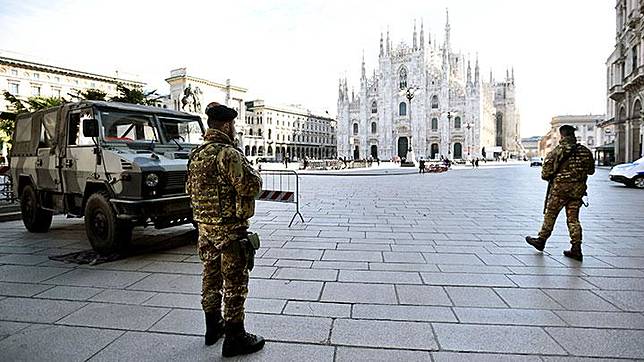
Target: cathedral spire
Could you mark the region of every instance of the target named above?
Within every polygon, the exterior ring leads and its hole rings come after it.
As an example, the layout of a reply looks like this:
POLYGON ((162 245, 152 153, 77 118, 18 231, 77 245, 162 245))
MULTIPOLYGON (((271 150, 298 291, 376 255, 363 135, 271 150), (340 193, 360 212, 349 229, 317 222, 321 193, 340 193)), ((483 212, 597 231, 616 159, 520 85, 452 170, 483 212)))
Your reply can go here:
POLYGON ((467 83, 468 85, 471 84, 471 70, 470 61, 468 58, 467 67, 467 83))
POLYGON ((389 30, 389 26, 387 26, 386 46, 386 54, 389 55, 390 53, 390 41, 389 30))
POLYGON ((493 84, 494 82, 493 75, 491 67, 490 69, 489 78, 490 84, 493 84))
POLYGON ((479 83, 479 68, 478 51, 476 55, 475 72, 475 79, 474 81, 477 86, 479 83))
POLYGON ((420 37, 420 49, 424 49, 424 34, 423 19, 421 19, 420 37))
POLYGON ((361 79, 365 79, 366 77, 366 72, 364 56, 364 49, 363 52, 362 56, 361 73, 361 79))
POLYGON ((513 85, 514 83, 514 69, 512 65, 511 72, 511 81, 513 85))
POLYGON ((383 43, 383 34, 381 31, 380 41, 380 45, 379 56, 382 57, 384 52, 383 43))
POLYGON ((445 35, 445 43, 444 45, 447 51, 449 51, 450 47, 450 31, 449 16, 449 12, 447 8, 446 9, 446 16, 445 35))
POLYGON ((416 25, 416 21, 414 18, 413 42, 413 50, 416 50, 417 48, 417 32, 416 25))

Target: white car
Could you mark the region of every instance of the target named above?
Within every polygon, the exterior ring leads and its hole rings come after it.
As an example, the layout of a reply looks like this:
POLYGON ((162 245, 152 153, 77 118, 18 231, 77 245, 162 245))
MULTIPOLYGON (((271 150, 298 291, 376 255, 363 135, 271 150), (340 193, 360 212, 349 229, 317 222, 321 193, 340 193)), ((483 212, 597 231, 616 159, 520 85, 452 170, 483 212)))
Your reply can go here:
POLYGON ((627 163, 621 164, 615 166, 610 170, 609 175, 610 180, 617 182, 622 183, 630 187, 634 187, 644 189, 644 157, 631 163, 627 163))

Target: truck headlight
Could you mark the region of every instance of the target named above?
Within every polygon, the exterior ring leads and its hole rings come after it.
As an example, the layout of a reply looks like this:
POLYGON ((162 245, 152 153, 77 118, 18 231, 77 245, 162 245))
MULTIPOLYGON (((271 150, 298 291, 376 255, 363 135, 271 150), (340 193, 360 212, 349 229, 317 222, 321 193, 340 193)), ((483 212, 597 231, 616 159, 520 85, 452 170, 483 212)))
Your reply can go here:
POLYGON ((146 186, 151 187, 155 187, 157 186, 159 182, 159 178, 157 174, 153 173, 151 173, 147 175, 145 181, 146 186))

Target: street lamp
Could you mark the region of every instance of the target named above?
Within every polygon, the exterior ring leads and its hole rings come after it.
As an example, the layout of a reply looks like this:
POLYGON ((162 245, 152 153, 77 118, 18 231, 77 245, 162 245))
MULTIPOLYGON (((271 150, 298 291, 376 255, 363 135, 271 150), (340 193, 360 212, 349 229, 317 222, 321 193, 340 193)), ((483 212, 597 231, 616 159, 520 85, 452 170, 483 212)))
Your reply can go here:
POLYGON ((470 130, 471 129, 473 124, 471 122, 467 122, 466 125, 465 124, 468 134, 471 137, 468 137, 469 141, 468 142, 468 156, 470 156, 471 149, 472 139, 471 135, 470 130))
POLYGON ((412 120, 412 101, 418 88, 414 86, 411 86, 403 90, 401 90, 400 94, 405 96, 409 102, 409 123, 410 129, 409 136, 409 140, 407 156, 407 162, 414 162, 414 157, 412 147, 412 134, 411 130, 412 120))
MULTIPOLYGON (((447 113, 448 124, 447 127, 448 131, 451 130, 452 125, 451 122, 451 117, 452 119, 451 113, 449 110, 447 113)), ((449 159, 451 154, 451 149, 448 145, 448 154, 447 158, 449 159)))

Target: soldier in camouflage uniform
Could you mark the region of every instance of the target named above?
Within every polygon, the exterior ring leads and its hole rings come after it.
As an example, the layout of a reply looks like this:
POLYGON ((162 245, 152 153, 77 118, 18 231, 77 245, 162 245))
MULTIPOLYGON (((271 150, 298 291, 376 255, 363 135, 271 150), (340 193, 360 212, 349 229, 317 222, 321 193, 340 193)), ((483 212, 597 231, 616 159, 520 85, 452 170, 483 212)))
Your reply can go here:
POLYGON ((226 332, 222 352, 225 357, 256 352, 264 347, 264 339, 246 332, 244 328, 244 305, 248 291, 249 272, 247 268, 249 245, 244 242, 248 234, 249 219, 254 215, 255 199, 261 189, 262 183, 259 173, 253 169, 241 151, 233 146, 235 132, 234 123, 237 112, 231 108, 211 102, 206 109, 209 127, 204 137, 205 143, 194 150, 190 158, 186 188, 191 197, 194 221, 198 222, 198 253, 203 263, 202 306, 205 312, 206 326, 205 345, 212 345, 226 332), (221 313, 222 298, 225 306, 224 320, 221 313))
POLYGON ((582 237, 582 229, 579 220, 579 213, 583 198, 586 194, 587 187, 586 183, 588 175, 594 174, 595 170, 594 161, 591 151, 583 145, 577 144, 574 127, 568 125, 560 126, 559 132, 562 138, 557 147, 547 155, 542 168, 541 178, 549 182, 549 191, 544 212, 544 221, 537 238, 527 236, 526 241, 538 250, 543 251, 547 240, 551 234, 557 217, 560 211, 565 207, 568 227, 572 246, 570 250, 564 251, 565 256, 581 261, 584 259, 581 249, 582 237))

